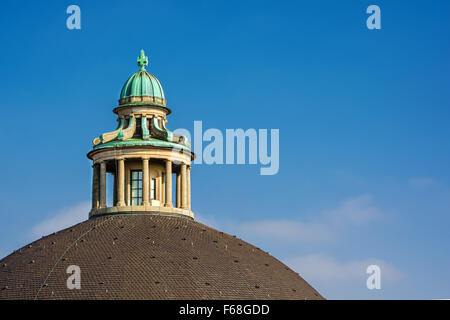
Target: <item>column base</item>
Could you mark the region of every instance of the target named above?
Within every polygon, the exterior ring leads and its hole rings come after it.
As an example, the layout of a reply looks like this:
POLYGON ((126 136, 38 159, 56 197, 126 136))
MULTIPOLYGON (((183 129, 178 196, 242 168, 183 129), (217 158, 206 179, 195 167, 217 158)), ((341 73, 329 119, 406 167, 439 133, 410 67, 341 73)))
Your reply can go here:
POLYGON ((97 208, 90 210, 89 217, 113 214, 167 214, 177 216, 183 216, 187 217, 194 218, 194 213, 187 209, 160 206, 142 205, 140 206, 117 206, 102 208, 97 208))

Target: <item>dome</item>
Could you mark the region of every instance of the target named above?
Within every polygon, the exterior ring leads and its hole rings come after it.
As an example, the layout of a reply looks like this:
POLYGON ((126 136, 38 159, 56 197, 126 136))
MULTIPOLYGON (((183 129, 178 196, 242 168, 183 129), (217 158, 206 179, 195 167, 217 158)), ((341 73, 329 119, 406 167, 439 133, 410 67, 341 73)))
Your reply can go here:
POLYGON ((120 99, 124 98, 133 97, 154 97, 162 99, 165 99, 163 90, 161 85, 158 79, 145 70, 140 70, 131 76, 125 83, 121 90, 120 99))
POLYGON ((132 98, 141 98, 137 101, 152 101, 156 104, 165 106, 165 98, 162 86, 156 77, 149 73, 145 68, 148 64, 148 59, 145 55, 143 50, 141 50, 141 54, 137 59, 140 70, 135 73, 127 80, 123 86, 121 91, 119 100, 121 104, 124 103, 133 102, 137 99, 132 98))
POLYGON ((267 253, 239 239, 201 224, 189 218, 151 214, 122 214, 94 218, 40 239, 16 251, 0 261, 0 299, 323 299, 323 297, 295 272, 267 253), (72 265, 80 266, 81 290, 67 288, 67 268, 72 265))

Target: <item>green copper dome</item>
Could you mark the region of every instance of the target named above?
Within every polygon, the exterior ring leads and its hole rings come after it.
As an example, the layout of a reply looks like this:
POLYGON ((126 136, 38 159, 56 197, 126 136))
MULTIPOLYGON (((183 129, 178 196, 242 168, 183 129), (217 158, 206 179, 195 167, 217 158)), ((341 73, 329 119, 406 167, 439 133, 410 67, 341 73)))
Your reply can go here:
POLYGON ((128 98, 137 97, 148 97, 153 98, 157 102, 165 102, 165 98, 163 90, 161 85, 157 78, 150 74, 145 68, 148 64, 148 59, 145 55, 143 50, 141 50, 141 55, 137 58, 138 64, 141 69, 130 77, 125 83, 122 88, 120 96, 120 100, 128 98))

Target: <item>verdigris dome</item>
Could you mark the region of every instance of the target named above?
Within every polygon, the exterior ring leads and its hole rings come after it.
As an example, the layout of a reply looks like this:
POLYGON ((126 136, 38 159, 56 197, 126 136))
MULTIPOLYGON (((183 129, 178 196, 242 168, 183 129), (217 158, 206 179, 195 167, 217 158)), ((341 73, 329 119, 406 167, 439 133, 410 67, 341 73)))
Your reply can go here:
POLYGON ((119 100, 120 104, 133 102, 148 101, 153 102, 153 104, 165 106, 166 104, 163 88, 157 78, 144 69, 148 64, 148 59, 145 55, 143 50, 141 50, 141 54, 137 60, 140 70, 133 74, 125 83, 122 88, 119 100))
POLYGON ((131 76, 126 82, 122 88, 120 98, 134 97, 141 96, 155 97, 165 99, 162 87, 158 79, 145 70, 140 70, 131 76))

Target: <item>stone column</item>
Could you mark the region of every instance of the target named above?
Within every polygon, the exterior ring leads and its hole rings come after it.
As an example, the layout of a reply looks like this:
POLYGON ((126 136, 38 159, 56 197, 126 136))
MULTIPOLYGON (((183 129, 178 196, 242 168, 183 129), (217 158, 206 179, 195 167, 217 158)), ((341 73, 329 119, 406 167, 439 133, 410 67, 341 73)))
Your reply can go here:
POLYGON ((166 175, 165 192, 165 202, 164 206, 167 207, 173 207, 172 200, 172 161, 169 160, 165 160, 165 171, 166 175))
POLYGON ((93 164, 92 169, 93 167, 93 172, 92 191, 92 209, 97 209, 99 206, 99 169, 97 164, 93 164))
POLYGON ((187 207, 190 211, 191 209, 191 185, 190 176, 191 166, 188 166, 187 169, 187 207))
POLYGON ((187 196, 187 179, 186 168, 186 164, 182 163, 184 164, 181 164, 181 208, 184 209, 188 209, 187 196))
POLYGON ((142 188, 142 192, 143 200, 142 205, 150 205, 149 198, 149 193, 150 195, 149 188, 149 178, 150 180, 149 171, 149 158, 142 158, 142 171, 143 177, 142 184, 143 182, 142 188))
POLYGON ((101 161, 100 164, 100 208, 105 208, 106 206, 106 163, 103 161, 101 161))
POLYGON ((124 159, 122 159, 124 158, 118 159, 118 179, 117 183, 118 183, 117 191, 117 195, 118 201, 116 205, 119 206, 125 206, 125 166, 124 159))
POLYGON ((181 176, 180 172, 177 172, 176 177, 176 207, 179 208, 181 207, 181 176))

